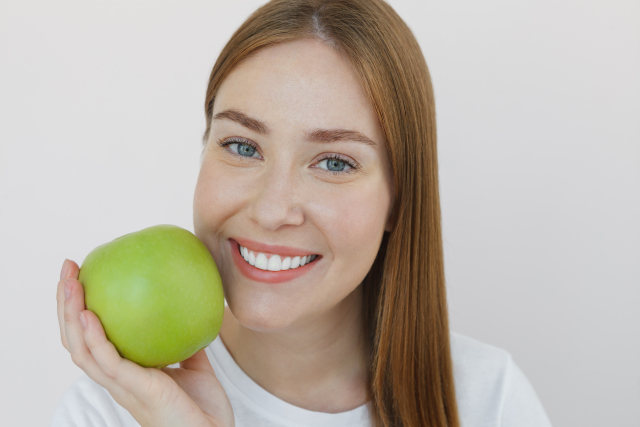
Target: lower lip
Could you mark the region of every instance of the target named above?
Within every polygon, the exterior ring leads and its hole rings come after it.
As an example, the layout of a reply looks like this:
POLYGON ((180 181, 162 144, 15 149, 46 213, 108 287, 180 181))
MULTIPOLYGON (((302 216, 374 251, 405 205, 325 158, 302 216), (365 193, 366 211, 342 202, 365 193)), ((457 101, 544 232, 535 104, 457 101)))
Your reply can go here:
POLYGON ((267 283, 279 283, 289 281, 297 278, 305 274, 314 268, 314 267, 321 258, 319 255, 311 262, 304 265, 304 266, 293 269, 274 272, 274 271, 263 270, 253 266, 246 261, 239 252, 239 243, 232 239, 228 240, 234 262, 237 267, 244 276, 255 281, 267 283))

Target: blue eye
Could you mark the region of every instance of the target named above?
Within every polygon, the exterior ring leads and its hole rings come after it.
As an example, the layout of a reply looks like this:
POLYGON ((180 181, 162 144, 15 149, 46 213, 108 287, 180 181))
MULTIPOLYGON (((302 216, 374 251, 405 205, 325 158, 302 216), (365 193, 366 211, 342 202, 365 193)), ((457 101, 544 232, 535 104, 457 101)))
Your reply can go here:
POLYGON ((343 174, 355 172, 359 168, 352 162, 336 155, 329 155, 329 156, 322 158, 318 164, 326 161, 327 171, 333 174, 343 174), (345 167, 349 168, 345 171, 345 167))
MULTIPOLYGON (((327 169, 319 168, 322 170, 333 175, 346 175, 357 171, 361 167, 347 157, 336 154, 330 154, 320 159, 319 164, 325 161, 327 169), (348 169, 344 170, 346 166, 348 169)), ((246 159, 252 158, 254 154, 257 154, 257 146, 250 141, 242 138, 235 137, 224 140, 218 140, 218 146, 225 147, 232 145, 237 145, 237 152, 230 149, 228 149, 231 153, 233 155, 246 159)))
POLYGON ((237 149, 238 151, 236 152, 230 149, 234 154, 244 157, 252 157, 257 151, 257 147, 253 144, 246 140, 236 139, 231 139, 225 141, 217 143, 222 147, 224 147, 235 144, 238 145, 237 149))

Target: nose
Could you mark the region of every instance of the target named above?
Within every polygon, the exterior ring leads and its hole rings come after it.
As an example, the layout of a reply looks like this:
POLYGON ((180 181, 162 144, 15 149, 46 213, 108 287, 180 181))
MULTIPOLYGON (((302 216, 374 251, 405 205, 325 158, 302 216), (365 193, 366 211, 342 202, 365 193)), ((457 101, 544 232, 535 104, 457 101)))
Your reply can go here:
POLYGON ((279 167, 270 167, 261 174, 256 185, 255 197, 251 200, 249 208, 249 217, 261 226, 264 230, 274 231, 285 225, 301 225, 304 221, 304 215, 302 205, 302 198, 304 194, 303 184, 292 167, 284 168, 280 162, 279 167))

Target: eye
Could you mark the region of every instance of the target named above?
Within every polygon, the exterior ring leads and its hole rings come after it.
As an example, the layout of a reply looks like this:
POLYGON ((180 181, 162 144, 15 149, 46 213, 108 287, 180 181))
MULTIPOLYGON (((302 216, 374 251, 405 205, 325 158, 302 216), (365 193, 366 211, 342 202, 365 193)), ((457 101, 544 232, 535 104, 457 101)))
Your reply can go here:
POLYGON ((230 148, 229 149, 232 153, 238 156, 246 158, 251 158, 255 154, 257 154, 257 148, 255 144, 248 140, 236 137, 232 138, 218 141, 218 146, 225 147, 233 145, 237 145, 237 151, 235 151, 230 148))
POLYGON ((345 157, 336 154, 332 154, 322 158, 317 164, 319 165, 324 163, 327 167, 326 171, 334 175, 341 175, 353 173, 359 169, 359 166, 352 161, 345 157))
MULTIPOLYGON (((321 158, 317 164, 320 165, 324 164, 327 168, 317 168, 332 175, 345 175, 353 173, 359 170, 360 166, 354 161, 345 156, 337 154, 330 154, 321 158)), ((243 159, 254 158, 253 154, 257 154, 257 147, 254 142, 238 137, 234 137, 224 140, 218 140, 218 145, 222 147, 237 145, 237 152, 229 148, 228 150, 234 155, 243 159)))

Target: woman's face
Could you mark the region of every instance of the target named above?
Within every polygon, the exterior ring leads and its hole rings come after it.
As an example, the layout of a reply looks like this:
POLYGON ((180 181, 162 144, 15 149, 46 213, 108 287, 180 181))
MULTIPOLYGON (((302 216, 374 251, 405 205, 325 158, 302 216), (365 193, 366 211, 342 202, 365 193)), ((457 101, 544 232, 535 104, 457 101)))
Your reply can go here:
POLYGON ((309 39, 289 42, 262 49, 234 69, 221 85, 215 100, 210 135, 204 152, 194 198, 194 232, 209 249, 220 271, 226 299, 231 311, 241 324, 253 330, 272 331, 312 322, 341 308, 364 278, 375 260, 385 229, 390 230, 389 217, 393 195, 391 168, 384 147, 384 137, 374 109, 369 103, 349 63, 323 42, 309 39), (302 267, 278 273, 258 269, 242 259, 238 251, 238 241, 256 254, 263 251, 269 260, 273 253, 294 258, 295 252, 318 255, 314 261, 302 267), (265 248, 259 244, 291 247, 292 253, 284 248, 265 248), (217 143, 231 143, 224 147, 217 143))

